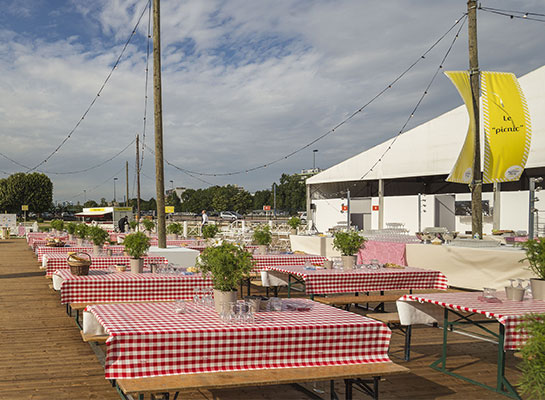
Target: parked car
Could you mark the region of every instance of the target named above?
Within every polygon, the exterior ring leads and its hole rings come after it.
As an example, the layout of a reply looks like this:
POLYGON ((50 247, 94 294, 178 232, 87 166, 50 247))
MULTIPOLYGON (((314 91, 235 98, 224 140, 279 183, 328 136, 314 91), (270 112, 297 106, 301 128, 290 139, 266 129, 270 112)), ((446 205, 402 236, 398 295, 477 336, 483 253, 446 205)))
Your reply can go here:
POLYGON ((222 211, 219 216, 222 219, 234 221, 238 219, 243 219, 243 216, 240 214, 234 211, 222 211))
POLYGON ((299 216, 300 220, 304 223, 308 222, 307 221, 307 212, 301 212, 299 216))

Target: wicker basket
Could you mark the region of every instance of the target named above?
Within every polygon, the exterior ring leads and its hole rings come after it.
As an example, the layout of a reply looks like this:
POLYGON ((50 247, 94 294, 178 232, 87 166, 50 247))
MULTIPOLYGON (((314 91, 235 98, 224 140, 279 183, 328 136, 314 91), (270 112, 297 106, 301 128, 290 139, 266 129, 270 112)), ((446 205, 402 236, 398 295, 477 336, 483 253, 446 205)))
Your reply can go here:
POLYGON ((72 274, 80 276, 89 274, 89 268, 91 264, 91 256, 87 253, 79 252, 74 254, 70 254, 68 257, 67 262, 70 268, 72 274))

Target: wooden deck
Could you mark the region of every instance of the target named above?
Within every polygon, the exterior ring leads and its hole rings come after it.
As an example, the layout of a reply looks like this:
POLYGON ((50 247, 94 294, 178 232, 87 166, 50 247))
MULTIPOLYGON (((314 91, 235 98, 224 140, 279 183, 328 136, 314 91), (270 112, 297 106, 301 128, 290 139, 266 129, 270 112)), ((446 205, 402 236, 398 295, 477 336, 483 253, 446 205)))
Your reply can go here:
MULTIPOLYGON (((0 241, 0 317, 3 339, 0 344, 0 399, 119 399, 115 390, 104 377, 104 372, 89 345, 83 341, 73 319, 67 316, 57 293, 49 288, 51 281, 45 278, 33 253, 22 239, 0 241)), ((404 337, 397 331, 393 333, 391 356, 394 362, 410 368, 411 374, 388 377, 380 383, 380 399, 505 399, 505 397, 435 371, 429 367, 441 350, 442 330, 416 326, 413 330, 413 343, 410 362, 402 361, 404 337)), ((495 382, 496 345, 464 336, 450 334, 449 354, 452 358, 452 366, 457 366, 459 371, 491 385, 495 382)), ((189 400, 215 399, 298 400, 307 399, 305 395, 290 386, 269 386, 227 390, 195 391, 180 397, 189 400)), ((506 363, 506 376, 515 384, 518 377, 516 366, 518 361, 509 351, 506 363)), ((354 399, 364 399, 369 398, 356 391, 354 399)), ((344 393, 340 381, 337 385, 338 393, 344 393)))

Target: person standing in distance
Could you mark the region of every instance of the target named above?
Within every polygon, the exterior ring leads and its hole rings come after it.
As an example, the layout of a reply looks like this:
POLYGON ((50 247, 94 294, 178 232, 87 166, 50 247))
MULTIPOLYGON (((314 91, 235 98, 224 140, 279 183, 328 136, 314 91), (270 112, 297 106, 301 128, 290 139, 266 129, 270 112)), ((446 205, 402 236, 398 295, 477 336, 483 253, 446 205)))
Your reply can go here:
POLYGON ((125 232, 125 225, 128 224, 128 218, 127 216, 123 216, 118 222, 118 227, 120 232, 123 233, 125 232))
POLYGON ((207 224, 208 222, 208 216, 206 212, 206 210, 202 210, 202 224, 203 226, 207 224))

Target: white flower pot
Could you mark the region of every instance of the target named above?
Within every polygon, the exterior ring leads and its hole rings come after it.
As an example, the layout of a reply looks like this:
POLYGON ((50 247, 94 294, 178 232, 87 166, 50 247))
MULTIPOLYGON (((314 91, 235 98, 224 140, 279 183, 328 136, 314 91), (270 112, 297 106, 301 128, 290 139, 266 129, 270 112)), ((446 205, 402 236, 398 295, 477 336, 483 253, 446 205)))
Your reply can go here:
POLYGON ((258 245, 257 248, 257 252, 255 252, 259 255, 266 255, 268 251, 268 246, 266 245, 258 245))
POLYGON ((101 247, 97 245, 93 245, 93 252, 94 256, 98 256, 100 255, 101 247))
POLYGON ((535 278, 531 278, 533 279, 530 279, 533 299, 540 300, 545 300, 545 280, 535 278))
POLYGON ((139 258, 139 259, 130 258, 130 264, 131 272, 134 273, 142 273, 143 271, 143 262, 144 260, 139 258))
POLYGON ((353 270, 356 263, 356 256, 350 255, 352 256, 347 256, 343 255, 342 257, 343 269, 346 270, 353 270))
POLYGON ((79 238, 76 239, 77 245, 78 246, 82 246, 83 244, 83 239, 79 238))
POLYGON ((214 290, 214 301, 215 309, 217 313, 220 313, 222 309, 222 304, 232 302, 236 302, 237 300, 237 291, 222 291, 215 289, 214 290))

